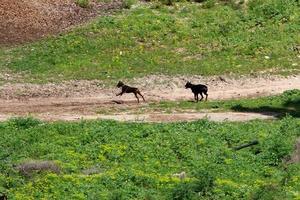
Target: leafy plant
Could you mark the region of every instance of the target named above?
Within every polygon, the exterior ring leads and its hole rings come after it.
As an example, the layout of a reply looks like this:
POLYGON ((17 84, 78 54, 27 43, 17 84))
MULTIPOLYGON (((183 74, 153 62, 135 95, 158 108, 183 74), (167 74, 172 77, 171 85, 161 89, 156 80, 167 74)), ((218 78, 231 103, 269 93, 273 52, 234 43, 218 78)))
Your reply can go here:
POLYGON ((76 4, 81 7, 84 8, 88 8, 89 6, 89 0, 75 0, 76 4))
POLYGON ((136 2, 136 0, 123 0, 123 8, 130 9, 132 5, 134 5, 136 2))
POLYGON ((204 120, 188 123, 155 124, 139 123, 119 123, 112 121, 93 121, 44 123, 43 126, 12 126, 11 121, 0 123, 1 134, 0 139, 1 157, 0 170, 0 192, 5 192, 11 199, 24 199, 28 198, 43 199, 159 199, 233 199, 274 198, 278 196, 283 200, 295 195, 299 187, 300 169, 296 164, 285 165, 283 157, 292 153, 295 139, 299 136, 300 125, 299 120, 291 117, 286 117, 277 121, 253 121, 245 123, 216 123, 204 120), (260 142, 260 151, 256 154, 249 148, 236 151, 231 148, 256 137, 260 142), (21 166, 28 171, 31 176, 22 176, 17 169, 21 166), (180 178, 174 175, 183 171, 187 174, 180 178), (101 167, 87 173, 85 169, 95 169, 95 165, 101 167), (27 163, 23 160, 31 160, 35 162, 27 163), (40 162, 40 160, 51 160, 51 162, 40 162), (56 174, 58 167, 60 174, 56 174), (230 140, 231 147, 227 146, 230 140), (32 173, 37 171, 42 173, 32 173))
POLYGON ((30 117, 26 118, 16 117, 18 118, 14 118, 10 119, 9 124, 14 127, 21 129, 26 129, 37 126, 37 125, 41 124, 41 121, 37 119, 30 117))
POLYGON ((267 19, 282 19, 284 18, 289 19, 291 13, 295 12, 295 9, 297 9, 296 5, 296 1, 291 0, 254 0, 249 2, 249 8, 250 14, 254 15, 256 19, 262 19, 260 18, 267 19))
POLYGON ((204 2, 203 7, 203 8, 208 9, 213 8, 215 6, 216 2, 216 0, 208 0, 204 2))

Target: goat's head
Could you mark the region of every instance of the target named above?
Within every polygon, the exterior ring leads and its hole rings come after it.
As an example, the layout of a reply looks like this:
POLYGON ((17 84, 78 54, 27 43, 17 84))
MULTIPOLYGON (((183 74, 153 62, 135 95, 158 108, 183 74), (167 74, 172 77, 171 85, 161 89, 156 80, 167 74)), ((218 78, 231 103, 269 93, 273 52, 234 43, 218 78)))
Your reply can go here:
POLYGON ((185 85, 186 90, 187 88, 191 88, 192 84, 189 80, 185 85))
POLYGON ((119 81, 117 85, 118 89, 119 88, 125 85, 124 84, 122 81, 119 81))

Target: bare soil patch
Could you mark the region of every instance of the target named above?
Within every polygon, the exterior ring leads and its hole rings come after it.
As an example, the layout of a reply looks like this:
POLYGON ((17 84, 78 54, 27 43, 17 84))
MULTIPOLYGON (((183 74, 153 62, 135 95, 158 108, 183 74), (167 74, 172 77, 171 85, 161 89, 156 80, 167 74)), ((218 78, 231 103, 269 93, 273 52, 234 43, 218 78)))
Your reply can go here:
POLYGON ((89 8, 82 8, 75 3, 75 0, 1 0, 0 5, 0 45, 3 44, 7 45, 12 44, 16 44, 33 41, 40 38, 53 34, 58 33, 71 27, 86 21, 100 14, 104 14, 113 9, 119 9, 122 4, 122 0, 115 0, 105 3, 106 2, 91 1, 89 8))
POLYGON ((51 161, 43 161, 35 160, 31 160, 20 164, 16 166, 16 168, 19 172, 21 174, 25 176, 31 176, 33 172, 37 172, 50 171, 54 173, 60 173, 60 168, 55 162, 51 161))
POLYGON ((57 120, 69 121, 88 120, 95 119, 110 120, 114 120, 123 122, 127 121, 134 122, 174 122, 193 121, 201 119, 207 119, 213 121, 219 122, 228 121, 247 121, 251 120, 258 119, 266 120, 275 119, 275 117, 270 115, 265 115, 257 113, 228 112, 209 113, 203 112, 205 113, 189 113, 180 113, 164 114, 160 113, 140 114, 128 114, 124 113, 113 115, 102 115, 100 114, 88 115, 68 114, 68 113, 60 115, 54 115, 40 114, 35 116, 41 119, 48 121, 59 121, 57 120))
POLYGON ((217 121, 239 121, 255 119, 270 119, 274 118, 274 114, 236 113, 231 112, 221 113, 213 113, 209 111, 203 111, 199 113, 192 112, 167 114, 165 113, 146 113, 138 114, 127 112, 146 105, 150 102, 186 100, 191 100, 193 96, 190 90, 183 89, 186 79, 196 83, 203 83, 208 85, 209 89, 209 100, 215 100, 241 98, 248 98, 278 94, 286 90, 295 89, 300 89, 300 75, 288 77, 272 77, 244 78, 236 79, 225 77, 210 77, 206 78, 197 76, 188 78, 183 77, 152 76, 141 79, 135 79, 128 81, 131 85, 138 86, 146 98, 146 103, 137 104, 134 95, 125 95, 121 97, 114 96, 119 91, 115 88, 107 87, 99 81, 72 81, 59 84, 46 84, 42 85, 30 84, 7 84, 0 87, 0 120, 5 120, 13 116, 26 116, 31 115, 48 121, 59 120, 98 119, 113 119, 123 121, 127 120, 132 121, 148 121, 152 122, 156 121, 160 122, 173 121, 189 121, 208 117, 209 119, 217 121), (111 114, 112 110, 117 110, 111 114))
POLYGON ((297 139, 296 143, 294 149, 295 147, 294 153, 291 155, 290 160, 289 158, 287 162, 288 164, 293 163, 299 163, 300 161, 300 138, 298 139, 297 139))

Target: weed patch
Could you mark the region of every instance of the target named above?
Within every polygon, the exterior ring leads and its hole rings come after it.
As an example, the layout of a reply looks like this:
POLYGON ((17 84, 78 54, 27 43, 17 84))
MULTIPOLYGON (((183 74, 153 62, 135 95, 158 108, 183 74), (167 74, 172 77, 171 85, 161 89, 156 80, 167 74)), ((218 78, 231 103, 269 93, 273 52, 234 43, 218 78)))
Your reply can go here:
POLYGON ((299 120, 291 117, 287 117, 275 122, 254 121, 243 123, 216 123, 203 120, 190 123, 153 124, 141 123, 119 123, 111 121, 84 121, 73 123, 66 123, 62 122, 45 124, 29 128, 15 127, 10 121, 0 123, 1 136, 0 145, 1 149, 0 156, 2 161, 0 165, 0 188, 2 193, 13 199, 36 198, 83 199, 146 199, 194 199, 199 197, 209 199, 221 199, 225 197, 232 199, 250 199, 255 197, 274 198, 279 196, 285 199, 296 198, 299 184, 300 167, 296 164, 287 164, 283 161, 292 154, 294 144, 299 135, 300 127, 299 120), (232 148, 255 139, 259 141, 258 145, 237 151, 232 148), (19 168, 29 170, 30 176, 20 176, 19 172, 13 169, 13 164, 24 163, 19 168), (60 168, 60 175, 51 170, 52 162, 58 163, 60 168), (184 177, 181 178, 173 175, 184 171, 184 177), (33 173, 38 169, 45 169, 42 173, 33 173), (35 161, 32 163, 25 163, 23 159, 35 161), (40 160, 51 160, 51 164, 42 162, 40 160))

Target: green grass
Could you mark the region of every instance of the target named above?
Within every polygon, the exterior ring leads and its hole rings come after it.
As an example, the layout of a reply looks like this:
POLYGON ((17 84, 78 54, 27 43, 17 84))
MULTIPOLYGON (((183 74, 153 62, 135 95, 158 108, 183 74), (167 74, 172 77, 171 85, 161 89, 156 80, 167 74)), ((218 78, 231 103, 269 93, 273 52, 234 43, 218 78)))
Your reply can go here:
POLYGON ((25 119, 19 118, 0 123, 1 134, 0 139, 0 193, 6 193, 10 199, 156 199, 288 199, 299 198, 300 165, 296 164, 284 164, 281 160, 291 154, 295 140, 300 134, 300 121, 289 117, 280 120, 271 122, 255 121, 243 123, 216 123, 203 120, 191 123, 155 124, 133 123, 119 123, 111 121, 85 121, 73 123, 43 123, 33 119, 25 119), (61 168, 61 174, 56 174, 49 172, 37 172, 27 176, 20 175, 13 166, 28 160, 54 160, 61 168), (232 148, 253 140, 259 140, 259 145, 236 151, 232 148), (182 181, 171 174, 182 172, 187 172, 187 178, 182 181), (83 170, 97 167, 98 173, 90 175, 84 175, 83 170))
POLYGON ((76 0, 75 3, 79 6, 83 8, 88 8, 90 3, 89 0, 76 0))
POLYGON ((67 80, 72 79, 88 79, 113 80, 136 77, 152 74, 166 74, 170 75, 187 74, 209 75, 226 74, 244 74, 255 73, 263 70, 272 69, 277 73, 293 70, 288 73, 294 73, 300 70, 299 59, 296 52, 291 49, 300 44, 300 7, 296 2, 284 0, 270 0, 261 2, 256 0, 246 9, 237 9, 227 4, 218 4, 209 8, 195 3, 178 3, 172 7, 162 6, 140 5, 135 8, 110 16, 100 17, 89 24, 65 34, 55 37, 48 38, 38 42, 4 50, 0 50, 0 70, 6 69, 27 74, 26 80, 38 82, 67 80))
POLYGON ((177 102, 173 101, 168 101, 156 103, 152 103, 147 107, 140 108, 154 111, 170 111, 168 112, 177 111, 186 111, 184 110, 200 111, 206 109, 210 110, 211 109, 216 112, 223 111, 231 111, 254 112, 262 113, 271 112, 279 115, 277 116, 280 117, 284 116, 287 114, 291 115, 295 117, 300 117, 300 90, 292 90, 286 91, 280 95, 264 97, 256 98, 232 100, 214 101, 204 101, 196 103, 192 101, 181 101, 177 102))

